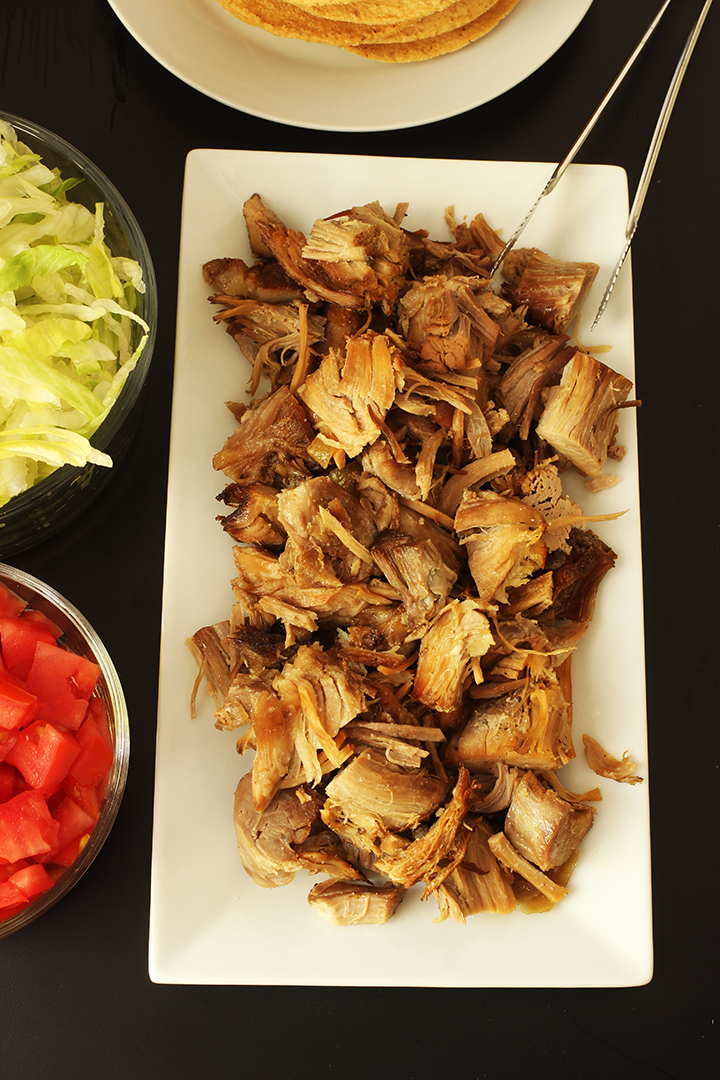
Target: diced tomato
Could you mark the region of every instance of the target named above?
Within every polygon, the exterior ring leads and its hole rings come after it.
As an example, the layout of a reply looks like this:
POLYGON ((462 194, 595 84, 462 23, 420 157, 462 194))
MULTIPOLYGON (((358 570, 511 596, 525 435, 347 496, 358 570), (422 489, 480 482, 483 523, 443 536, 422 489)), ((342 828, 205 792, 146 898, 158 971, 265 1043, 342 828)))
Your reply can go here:
POLYGON ((9 882, 19 889, 26 899, 32 900, 52 887, 55 883, 48 873, 44 866, 36 863, 18 870, 9 878, 9 882))
POLYGON ((0 762, 4 761, 6 755, 15 743, 17 739, 19 732, 13 732, 0 728, 0 762))
POLYGON ((105 702, 99 697, 94 697, 90 699, 89 707, 89 711, 93 716, 99 732, 109 748, 113 750, 113 741, 107 717, 107 708, 105 702))
POLYGON ((49 796, 59 787, 81 752, 74 735, 57 727, 53 724, 37 720, 19 732, 15 745, 6 755, 5 760, 17 768, 30 786, 49 796))
POLYGON ((75 738, 81 749, 79 756, 69 770, 68 777, 82 787, 95 787, 112 767, 114 756, 112 748, 108 744, 99 724, 93 705, 99 699, 93 699, 87 715, 75 738))
POLYGON ((59 863, 63 865, 70 865, 87 842, 96 822, 73 798, 66 796, 55 811, 53 815, 59 826, 57 841, 49 852, 36 856, 37 861, 41 863, 59 863))
POLYGON ((0 805, 8 800, 15 794, 15 782, 17 773, 14 767, 4 762, 0 762, 0 805))
POLYGON ((66 796, 63 800, 53 816, 59 824, 59 829, 56 847, 60 849, 65 847, 74 840, 83 835, 91 832, 95 822, 91 816, 71 797, 66 796))
POLYGON ((3 582, 0 582, 0 616, 13 616, 19 614, 26 606, 26 602, 3 582))
POLYGON ((62 629, 42 613, 26 607, 24 600, 0 584, 0 922, 8 919, 46 892, 78 857, 87 844, 99 818, 114 759, 114 746, 104 701, 93 695, 101 670, 97 664, 56 644, 62 629))
POLYGON ((9 880, 4 882, 0 882, 0 907, 3 919, 9 914, 7 909, 12 908, 18 910, 27 905, 28 899, 22 891, 12 882, 9 880))
POLYGON ((52 619, 43 612, 35 609, 27 608, 22 613, 22 617, 26 622, 34 624, 38 628, 50 634, 55 642, 62 636, 63 632, 62 628, 55 623, 52 619))
POLYGON ((23 859, 15 862, 8 862, 0 863, 0 882, 5 882, 17 871, 31 865, 27 860, 23 859))
POLYGON ((89 834, 83 834, 82 836, 75 839, 63 850, 54 852, 52 856, 52 863, 60 867, 70 867, 77 859, 89 840, 89 834))
POLYGON ((102 805, 102 798, 97 786, 84 787, 77 784, 69 774, 63 783, 63 788, 66 794, 73 798, 89 816, 91 816, 96 823, 99 818, 102 805))
POLYGON ((38 641, 34 657, 26 682, 28 691, 36 695, 41 704, 38 713, 38 719, 49 720, 75 731, 79 728, 86 714, 89 699, 92 694, 100 674, 99 665, 78 654, 72 653, 54 644, 38 641))
POLYGON ((26 689, 9 674, 0 672, 0 729, 11 730, 21 727, 29 723, 39 713, 40 705, 37 696, 26 689))
POLYGON ((42 794, 33 790, 26 790, 0 805, 0 856, 11 862, 49 852, 56 845, 60 824, 52 817, 42 794))
POLYGON ((0 617, 0 638, 5 669, 21 680, 26 679, 33 661, 36 645, 39 640, 55 645, 57 639, 50 627, 55 625, 48 620, 49 626, 33 618, 38 613, 26 611, 15 617, 0 617))

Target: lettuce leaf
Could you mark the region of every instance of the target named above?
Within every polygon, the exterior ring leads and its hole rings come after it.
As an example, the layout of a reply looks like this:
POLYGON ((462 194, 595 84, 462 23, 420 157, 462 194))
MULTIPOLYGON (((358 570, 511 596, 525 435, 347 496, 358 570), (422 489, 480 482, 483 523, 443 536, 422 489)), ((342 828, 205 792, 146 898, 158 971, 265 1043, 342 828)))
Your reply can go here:
POLYGON ((95 213, 65 196, 79 181, 75 177, 61 177, 20 142, 12 126, 0 120, 0 506, 64 464, 112 466, 111 458, 93 448, 88 440, 108 415, 145 345, 149 327, 133 310, 137 293, 144 292, 141 266, 130 258, 113 256, 104 239, 104 205, 96 204, 95 213), (137 347, 133 348, 133 325, 139 322, 144 332, 137 347))

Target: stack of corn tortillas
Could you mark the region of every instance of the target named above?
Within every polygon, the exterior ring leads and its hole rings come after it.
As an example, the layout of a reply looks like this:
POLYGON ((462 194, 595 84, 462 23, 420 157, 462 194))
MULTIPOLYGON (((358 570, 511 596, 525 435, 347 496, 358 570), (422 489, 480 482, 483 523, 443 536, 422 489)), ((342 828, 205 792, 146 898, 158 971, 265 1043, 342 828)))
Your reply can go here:
POLYGON ((418 61, 455 51, 487 34, 514 8, 519 0, 219 0, 223 7, 248 24, 260 27, 278 36, 337 46, 365 57, 388 62, 418 61))

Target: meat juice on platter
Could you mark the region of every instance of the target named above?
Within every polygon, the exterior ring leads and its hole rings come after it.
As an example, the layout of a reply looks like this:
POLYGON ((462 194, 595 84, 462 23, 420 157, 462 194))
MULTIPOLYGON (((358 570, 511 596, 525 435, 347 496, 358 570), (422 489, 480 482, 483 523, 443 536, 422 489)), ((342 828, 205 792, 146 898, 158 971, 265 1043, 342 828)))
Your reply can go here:
MULTIPOLYGON (((536 248, 512 251, 504 260, 499 293, 492 288, 491 268, 504 245, 480 213, 467 225, 446 210, 449 241, 402 228, 406 203, 390 214, 376 202, 315 221, 307 237, 287 226, 255 193, 243 206, 254 265, 232 257, 210 260, 203 269, 215 315, 251 363, 250 405, 228 404, 238 424, 212 461, 224 478, 218 520, 234 547, 234 603, 226 621, 199 629, 190 643, 200 665, 191 708, 203 680, 215 700, 215 726, 238 732, 237 751, 255 756, 235 792, 234 819, 241 863, 257 886, 287 885, 302 870, 321 876, 307 899, 324 917, 337 924, 384 923, 415 885, 438 904, 438 918, 464 922, 473 913, 549 910, 567 894, 583 838, 593 826, 600 791, 570 792, 557 774, 573 757, 571 661, 592 619, 597 591, 617 556, 590 528, 595 517, 563 492, 562 474, 575 469, 590 493, 612 485, 619 409, 633 406, 630 381, 572 341, 573 323, 598 270, 596 264, 560 262, 536 248)), ((615 760, 594 738, 582 737, 592 771, 627 784, 641 782, 631 757, 615 760)))

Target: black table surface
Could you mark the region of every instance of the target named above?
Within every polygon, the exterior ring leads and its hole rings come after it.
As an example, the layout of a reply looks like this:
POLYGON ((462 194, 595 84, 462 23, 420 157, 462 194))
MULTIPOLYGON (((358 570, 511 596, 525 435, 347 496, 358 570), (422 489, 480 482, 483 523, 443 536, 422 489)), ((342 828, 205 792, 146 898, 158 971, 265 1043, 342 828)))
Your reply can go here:
MULTIPOLYGON (((78 147, 108 175, 126 198, 146 235, 158 274, 161 311, 144 412, 132 451, 89 515, 9 562, 53 585, 85 613, 107 645, 123 681, 131 718, 131 768, 116 827, 83 882, 39 921, 0 942, 0 1074, 5 1080, 91 1077, 281 1077, 349 1075, 496 1077, 522 1069, 538 1076, 696 1079, 717 1075, 718 746, 718 441, 720 272, 718 212, 720 65, 720 9, 711 10, 678 97, 633 246, 633 267, 646 634, 655 963, 654 976, 646 986, 610 989, 434 989, 153 985, 147 963, 156 712, 169 430, 173 379, 176 289, 184 161, 191 148, 204 147, 553 162, 562 158, 659 6, 656 0, 597 0, 566 44, 534 74, 504 95, 462 115, 424 126, 379 133, 335 133, 292 127, 255 118, 207 98, 164 69, 133 39, 104 0, 1 0, 0 5, 0 109, 36 121, 78 147)), ((701 0, 679 0, 670 7, 645 53, 578 156, 579 161, 622 165, 634 192, 665 91, 701 0)))

